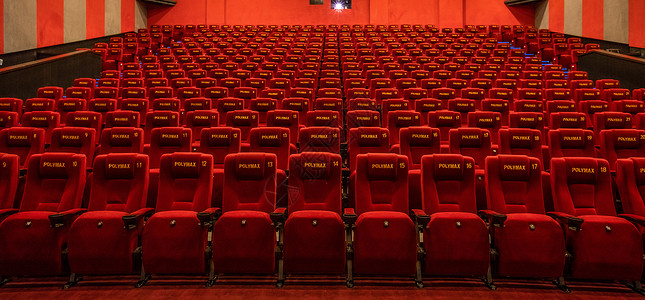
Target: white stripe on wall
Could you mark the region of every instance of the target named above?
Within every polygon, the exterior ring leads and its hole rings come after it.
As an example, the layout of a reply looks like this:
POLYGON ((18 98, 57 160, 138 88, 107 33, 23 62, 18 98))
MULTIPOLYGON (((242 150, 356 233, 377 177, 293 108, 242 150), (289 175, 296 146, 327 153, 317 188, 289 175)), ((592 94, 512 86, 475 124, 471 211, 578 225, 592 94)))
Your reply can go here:
POLYGON ((3 0, 4 22, 4 53, 20 51, 30 49, 37 48, 37 0, 3 0))
POLYGON ((629 39, 629 0, 604 0, 604 39, 610 41, 621 43, 628 43, 629 39))
POLYGON ((86 0, 64 0, 64 42, 66 43, 78 41, 86 39, 86 0))
POLYGON ((547 1, 543 1, 539 3, 538 3, 536 7, 536 11, 535 26, 539 29, 548 29, 549 27, 549 2, 547 1))
POLYGON ((121 0, 105 0, 105 36, 121 33, 121 0))
POLYGON ((147 28, 147 10, 146 5, 139 1, 135 1, 135 30, 138 29, 143 28, 147 28))
POLYGON ((583 0, 564 0, 564 33, 577 36, 582 36, 582 12, 583 0))

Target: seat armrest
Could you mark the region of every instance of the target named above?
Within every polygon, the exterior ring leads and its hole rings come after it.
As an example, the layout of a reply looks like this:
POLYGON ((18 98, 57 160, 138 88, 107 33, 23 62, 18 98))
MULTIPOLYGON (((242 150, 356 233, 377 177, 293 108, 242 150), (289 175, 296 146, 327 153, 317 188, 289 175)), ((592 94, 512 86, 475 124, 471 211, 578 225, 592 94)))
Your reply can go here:
POLYGON ((276 224, 284 224, 284 223, 286 220, 287 215, 286 208, 282 207, 283 208, 276 208, 274 212, 270 213, 270 217, 273 223, 276 224))
POLYGON ((18 209, 0 209, 0 222, 10 215, 14 214, 18 212, 18 209))
POLYGON ((142 219, 150 217, 154 212, 154 209, 150 208, 142 208, 138 210, 122 217, 125 226, 127 230, 135 229, 138 225, 142 219))
POLYGON ((639 225, 645 227, 645 217, 639 215, 631 214, 619 214, 618 217, 620 217, 636 225, 639 225))
POLYGON ((414 222, 423 228, 425 228, 429 222, 431 218, 430 215, 426 214, 423 210, 419 209, 412 209, 410 213, 410 216, 414 222))
POLYGON ((354 225, 356 221, 357 217, 357 216, 353 208, 345 208, 343 214, 342 218, 345 223, 349 225, 354 225))
POLYGON ((490 225, 497 227, 503 227, 504 224, 507 218, 506 214, 501 214, 491 210, 479 210, 478 215, 482 218, 488 220, 490 225))
POLYGON ((576 231, 580 230, 581 226, 584 221, 584 220, 565 213, 559 212, 548 212, 547 214, 559 222, 560 224, 565 225, 570 229, 574 231, 576 231))
POLYGON ((197 213, 197 218, 199 219, 201 226, 206 227, 212 225, 214 221, 218 219, 221 215, 221 209, 219 208, 209 208, 205 210, 197 213))
POLYGON ((58 213, 50 215, 48 217, 50 221, 51 227, 57 228, 69 225, 81 214, 87 211, 86 209, 79 208, 73 209, 58 213))

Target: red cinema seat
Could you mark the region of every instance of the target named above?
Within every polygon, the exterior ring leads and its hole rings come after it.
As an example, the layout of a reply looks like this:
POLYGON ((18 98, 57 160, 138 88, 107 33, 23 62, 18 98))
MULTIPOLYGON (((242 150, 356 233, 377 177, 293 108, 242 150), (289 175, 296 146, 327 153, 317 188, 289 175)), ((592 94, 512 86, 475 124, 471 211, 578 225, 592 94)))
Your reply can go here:
POLYGON ((105 128, 120 127, 133 127, 138 128, 140 125, 140 115, 138 112, 130 111, 114 111, 106 113, 106 117, 105 128))
POLYGON ((478 128, 458 128, 456 129, 451 129, 449 133, 449 150, 451 154, 459 154, 472 157, 475 161, 476 168, 480 169, 484 169, 484 161, 487 156, 491 156, 492 154, 491 145, 492 147, 490 130, 478 128))
MULTIPOLYGON (((52 139, 51 144, 47 151, 50 152, 59 152, 81 154, 85 155, 87 163, 93 162, 95 152, 96 138, 96 129, 79 127, 63 127, 61 128, 56 128, 52 130, 52 139)), ((91 168, 91 165, 86 165, 90 168, 91 168)))
POLYGON ((12 111, 17 113, 22 116, 23 110, 23 102, 21 99, 13 98, 0 98, 0 111, 12 111))
POLYGON ((114 127, 112 128, 106 128, 102 131, 99 145, 98 154, 125 153, 143 153, 144 143, 144 132, 142 128, 128 127, 114 127))
POLYGON ((40 98, 46 98, 56 100, 61 99, 63 96, 63 88, 61 87, 49 86, 47 87, 42 87, 37 90, 37 97, 40 98))
MULTIPOLYGON (((291 156, 289 160, 290 169, 289 184, 289 205, 287 209, 289 213, 284 226, 284 236, 283 240, 284 248, 284 273, 289 274, 305 273, 343 274, 345 270, 346 255, 345 226, 341 218, 342 211, 341 198, 341 172, 342 158, 336 154, 307 152, 291 156)), ((279 274, 279 280, 284 277, 279 274)))
POLYGON ((347 286, 353 286, 353 274, 366 275, 385 275, 412 276, 416 274, 415 281, 418 286, 422 286, 420 268, 414 268, 417 263, 417 229, 409 215, 408 196, 408 162, 406 157, 390 153, 384 154, 362 154, 357 157, 355 174, 353 173, 355 209, 345 209, 344 219, 353 225, 353 239, 347 249, 353 253, 353 259, 347 262, 353 267, 347 278, 347 286))
POLYGON ((220 116, 219 121, 219 125, 222 126, 226 125, 226 114, 231 111, 240 110, 244 110, 244 100, 237 98, 223 98, 217 100, 215 105, 218 112, 220 116))
POLYGON ((255 111, 247 110, 237 110, 233 111, 226 112, 226 126, 231 127, 238 128, 241 130, 241 134, 242 148, 246 149, 249 139, 248 140, 250 130, 253 128, 259 127, 259 113, 255 111))
POLYGON ((349 156, 348 161, 348 165, 351 172, 356 169, 356 159, 359 154, 374 153, 388 153, 390 149, 389 140, 389 130, 375 126, 373 127, 360 127, 349 129, 348 148, 348 152, 349 156))
POLYGON ((514 128, 504 128, 499 130, 499 154, 516 155, 523 155, 536 158, 541 162, 543 161, 543 151, 542 146, 544 142, 540 130, 527 128, 514 128))
POLYGON ((7 216, 9 212, 13 210, 14 202, 18 188, 20 164, 20 156, 13 154, 2 153, 0 156, 0 164, 3 166, 0 170, 0 213, 2 216, 0 220, 7 216))
POLYGON ((390 145, 399 144, 399 129, 412 126, 420 126, 421 124, 420 119, 421 115, 417 112, 406 110, 400 110, 391 112, 387 116, 388 120, 387 124, 388 124, 387 128, 389 129, 390 133, 390 145))
POLYGON ((300 152, 328 152, 338 154, 340 153, 340 130, 336 127, 307 127, 301 129, 299 135, 300 152))
POLYGON ((170 111, 151 111, 146 114, 144 144, 150 144, 152 130, 156 128, 171 127, 178 127, 180 123, 179 122, 179 113, 170 111))
POLYGON ((89 100, 91 98, 92 94, 92 89, 88 87, 68 87, 66 90, 66 98, 73 98, 89 100))
MULTIPOLYGON (((453 154, 434 154, 421 157, 422 206, 424 212, 430 216, 430 221, 424 231, 424 246, 426 253, 424 269, 424 273, 431 275, 456 276, 484 276, 488 273, 490 252, 486 225, 482 219, 477 216, 474 161, 472 158, 453 154)), ((487 284, 492 284, 492 278, 487 275, 487 284)))
POLYGON ((240 129, 229 127, 213 127, 211 128, 205 128, 201 130, 201 135, 199 147, 197 152, 199 152, 213 156, 215 168, 223 168, 224 162, 226 155, 240 152, 241 150, 241 140, 240 142, 241 133, 240 129))
POLYGON ((461 120, 461 114, 458 112, 446 110, 440 110, 436 111, 432 111, 428 113, 428 120, 427 125, 432 128, 438 128, 440 131, 442 144, 448 144, 450 135, 449 134, 449 130, 456 128, 460 128, 462 123, 461 120))
POLYGON ((347 112, 347 126, 348 130, 353 128, 364 127, 381 127, 380 120, 380 115, 378 111, 368 110, 353 110, 347 112))
POLYGON ((57 276, 62 275, 67 266, 63 259, 63 252, 67 252, 67 243, 70 227, 76 217, 84 211, 81 207, 86 180, 86 167, 84 155, 68 153, 46 153, 33 155, 27 164, 27 171, 29 175, 26 181, 19 212, 5 218, 0 225, 0 240, 3 246, 0 250, 0 268, 3 278, 18 275, 41 276, 57 276))
POLYGON ((276 177, 276 154, 254 153, 240 153, 228 155, 225 160, 224 171, 224 186, 222 203, 221 216, 215 223, 213 230, 213 248, 212 255, 215 274, 228 273, 271 274, 275 272, 276 248, 276 227, 281 228, 284 223, 284 209, 275 209, 277 184, 276 177))
POLYGON ((567 157, 551 159, 551 181, 555 212, 553 214, 561 223, 566 233, 567 248, 573 259, 568 266, 570 272, 568 277, 575 279, 640 281, 643 269, 643 243, 641 235, 635 225, 624 219, 616 217, 612 189, 610 170, 608 162, 602 159, 575 157, 567 157))
POLYGON ((64 125, 67 119, 66 117, 68 113, 87 110, 87 102, 85 99, 73 98, 64 98, 57 101, 55 111, 59 112, 61 116, 61 124, 64 125))
POLYGON ((219 122, 219 115, 217 111, 211 110, 197 110, 193 111, 189 111, 186 116, 186 127, 192 130, 192 142, 194 147, 196 147, 200 139, 201 135, 201 131, 205 128, 217 127, 219 122))
POLYGON ((632 115, 628 113, 612 112, 601 112, 593 115, 593 123, 594 137, 597 141, 599 139, 599 135, 601 131, 611 129, 632 129, 632 115))
POLYGON ((408 158, 409 166, 408 180, 409 182, 409 203, 410 209, 422 209, 422 203, 421 171, 420 171, 422 156, 427 155, 437 154, 441 153, 441 141, 439 129, 435 128, 413 126, 415 127, 402 128, 399 133, 400 137, 399 144, 393 146, 391 152, 406 156, 408 158))
POLYGON ((258 119, 259 126, 267 126, 267 116, 268 112, 275 110, 277 107, 277 100, 269 98, 258 98, 250 100, 249 110, 258 112, 258 116, 259 120, 258 119))
POLYGON ((300 127, 299 120, 299 115, 296 111, 286 110, 272 110, 267 112, 267 127, 280 127, 289 129, 290 144, 296 145, 298 141, 298 135, 300 127))
POLYGON ((0 130, 5 128, 9 128, 19 126, 20 117, 19 117, 18 113, 11 111, 0 111, 0 130))
POLYGON ((635 115, 639 113, 645 112, 645 102, 644 104, 642 100, 616 100, 618 101, 613 101, 612 106, 613 110, 618 112, 629 113, 633 115, 635 115))
POLYGON ((565 263, 565 236, 558 222, 545 214, 542 180, 542 166, 538 158, 516 155, 500 155, 495 157, 487 157, 486 162, 486 191, 488 210, 481 213, 486 216, 491 226, 492 246, 496 251, 496 273, 500 276, 527 278, 527 277, 561 279, 556 281, 561 289, 568 291, 562 279, 565 263))
POLYGON ((25 101, 25 103, 24 112, 41 111, 54 111, 56 107, 56 100, 51 99, 47 98, 30 98, 25 101))
POLYGON ((502 127, 502 118, 500 112, 482 111, 477 111, 468 113, 468 127, 487 129, 491 136, 491 141, 493 145, 498 145, 499 136, 498 132, 502 127))
POLYGON ((577 128, 582 129, 586 128, 587 121, 587 117, 584 113, 576 112, 561 112, 557 113, 552 113, 550 117, 549 124, 549 129, 552 130, 563 128, 577 128))
POLYGON ((635 157, 645 157, 645 130, 627 129, 611 129, 600 131, 599 137, 600 151, 600 157, 607 160, 612 171, 615 171, 616 165, 616 161, 619 159, 635 157))
POLYGON ((598 156, 594 147, 595 143, 593 132, 589 130, 567 128, 557 129, 558 130, 551 129, 548 133, 549 157, 553 158, 562 157, 595 157, 598 156))
POLYGON ((582 112, 586 114, 587 120, 586 128, 593 128, 593 115, 597 113, 602 112, 609 111, 609 103, 602 100, 584 100, 579 102, 578 103, 578 109, 582 112))
POLYGON ((131 153, 123 154, 110 154, 97 156, 94 162, 88 211, 77 218, 70 228, 68 247, 68 254, 71 276, 65 288, 75 285, 82 275, 132 274, 139 271, 141 264, 136 262, 141 256, 139 240, 140 234, 143 230, 144 219, 153 213, 153 208, 145 208, 149 181, 149 174, 148 157, 144 155, 131 153))
POLYGON ((288 170, 288 159, 290 154, 298 152, 294 145, 291 145, 289 135, 289 130, 285 128, 275 127, 260 127, 256 128, 252 128, 249 133, 249 152, 268 153, 272 153, 276 155, 277 159, 277 168, 280 170, 288 170))
POLYGON ((150 158, 150 169, 158 169, 160 165, 161 156, 168 153, 181 152, 191 152, 191 138, 192 132, 190 128, 174 127, 161 127, 152 129, 150 136, 149 156, 150 158))
POLYGON ((48 111, 35 111, 31 112, 25 112, 22 116, 21 121, 22 127, 32 127, 41 128, 45 130, 45 144, 50 144, 51 140, 51 133, 53 129, 59 127, 60 121, 60 114, 56 112, 48 111))
POLYGON ((150 278, 150 274, 202 274, 207 273, 209 269, 210 255, 207 251, 207 239, 208 231, 219 209, 210 207, 213 182, 213 161, 212 156, 199 153, 173 153, 163 155, 160 161, 158 198, 156 202, 155 213, 148 220, 144 227, 141 239, 143 264, 141 279, 136 286, 141 288, 150 278))

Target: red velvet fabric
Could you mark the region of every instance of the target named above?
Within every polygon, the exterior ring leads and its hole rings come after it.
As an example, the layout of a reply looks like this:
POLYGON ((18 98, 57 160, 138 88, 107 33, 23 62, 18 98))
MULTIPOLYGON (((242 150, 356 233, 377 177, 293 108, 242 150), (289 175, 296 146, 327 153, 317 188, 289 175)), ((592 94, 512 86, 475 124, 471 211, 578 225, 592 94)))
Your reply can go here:
POLYGON ((252 128, 249 134, 249 152, 271 153, 275 154, 277 158, 277 168, 283 170, 289 170, 289 165, 288 161, 290 153, 290 143, 289 130, 285 128, 275 127, 262 127, 260 128, 252 128))
POLYGON ((613 172, 616 168, 616 163, 617 159, 635 157, 645 157, 645 130, 625 129, 611 129, 600 131, 599 140, 601 157, 607 160, 613 172))
POLYGON ((139 128, 140 124, 141 115, 137 112, 129 111, 115 111, 113 112, 108 112, 106 115, 105 126, 106 128, 119 127, 132 127, 139 128))
POLYGON ((387 274, 400 275, 411 275, 415 274, 416 254, 416 231, 413 223, 407 214, 395 211, 370 211, 359 214, 354 232, 354 256, 353 265, 355 274, 374 274, 383 275, 387 274))
POLYGON ((198 150, 199 152, 212 155, 214 160, 214 166, 219 168, 223 167, 226 155, 240 152, 241 148, 241 132, 239 128, 225 127, 214 127, 212 128, 205 128, 201 130, 200 144, 198 150))
POLYGON ((150 140, 150 148, 149 152, 150 162, 150 168, 155 169, 159 168, 162 155, 177 152, 191 152, 191 138, 192 132, 190 128, 174 127, 162 127, 160 128, 156 128, 152 130, 150 140))
MULTIPOLYGON (((69 112, 64 120, 65 120, 65 126, 70 127, 78 127, 91 128, 95 129, 97 137, 100 136, 102 125, 106 122, 103 119, 101 114, 97 112, 85 111, 75 111, 73 112, 69 112)), ((62 113, 61 118, 62 120, 62 113)))
POLYGON ((420 127, 412 126, 414 127, 402 128, 399 133, 400 150, 399 154, 407 156, 410 164, 410 169, 420 169, 422 156, 430 154, 436 154, 440 153, 441 139, 440 130, 436 128, 424 127, 420 127))
POLYGON ((590 158, 553 158, 551 162, 551 179, 554 207, 556 211, 580 217, 584 220, 580 231, 567 230, 567 246, 573 256, 571 267, 572 276, 577 278, 594 279, 639 280, 643 266, 642 260, 643 250, 642 238, 637 228, 626 220, 615 217, 609 165, 606 160, 590 158))
POLYGON ((457 112, 445 110, 440 110, 438 111, 434 111, 428 112, 427 116, 427 125, 432 128, 439 128, 441 135, 441 140, 443 144, 448 144, 450 136, 449 131, 454 128, 458 128, 461 127, 461 115, 457 112))
POLYGON ((146 126, 145 131, 145 135, 144 144, 151 144, 152 130, 156 128, 167 127, 179 127, 179 113, 171 111, 151 111, 146 114, 145 121, 146 126))
POLYGON ((491 140, 490 133, 487 129, 473 128, 459 128, 450 130, 450 154, 459 154, 472 157, 475 161, 476 167, 483 169, 484 165, 484 159, 492 154, 491 147, 491 140))
MULTIPOLYGON (((349 162, 348 160, 350 170, 355 170, 356 166, 356 158, 359 154, 374 153, 386 153, 390 150, 389 139, 389 131, 390 130, 378 127, 361 127, 349 129, 349 139, 348 144, 349 162)), ((353 111, 356 112, 363 112, 361 111, 353 111)), ((373 112, 377 114, 378 116, 378 112, 373 112)))
POLYGON ((19 178, 20 158, 14 154, 10 154, 0 153, 0 209, 9 209, 13 208, 15 198, 18 186, 19 178))
MULTIPOLYGON (((221 273, 273 273, 275 268, 275 258, 274 251, 276 242, 275 235, 275 229, 267 212, 244 210, 234 210, 226 212, 219 218, 214 227, 213 232, 213 260, 216 272, 221 273)), ((224 198, 225 204, 228 198, 224 198)))
POLYGON ((336 126, 335 128, 329 127, 307 127, 301 129, 299 134, 300 148, 300 152, 321 152, 340 153, 340 131, 336 126))
POLYGON ((187 112, 185 121, 186 127, 192 129, 192 143, 200 141, 202 129, 206 128, 217 127, 219 123, 219 115, 216 111, 210 110, 196 110, 187 112))
MULTIPOLYGON (((204 251, 207 243, 207 229, 199 225, 199 221, 195 211, 187 210, 158 211, 149 219, 142 234, 143 264, 146 272, 153 274, 171 274, 204 273, 206 268, 204 251)), ((158 208, 160 202, 158 199, 158 208)))
MULTIPOLYGON (((563 128, 571 128, 582 129, 586 128, 587 121, 587 117, 584 113, 576 112, 554 112, 546 115, 549 125, 549 129, 553 130, 563 128)), ((564 105, 570 105, 569 103, 564 105)))
MULTIPOLYGON (((345 230, 338 211, 308 210, 291 212, 285 225, 284 236, 284 253, 285 273, 343 273, 345 269, 345 230)), ((337 196, 335 200, 340 205, 340 200, 337 196)))
POLYGON ((604 130, 615 129, 632 129, 632 115, 628 113, 614 112, 601 112, 593 115, 593 123, 594 137, 599 140, 600 132, 604 130))
POLYGON ((26 127, 13 127, 0 130, 0 152, 19 155, 20 161, 20 167, 25 168, 32 155, 44 152, 45 144, 45 130, 40 128, 26 127))
POLYGON ((69 225, 56 228, 52 228, 48 216, 60 212, 80 208, 86 179, 85 172, 85 159, 83 155, 67 153, 45 153, 31 156, 28 166, 28 175, 19 213, 14 214, 6 218, 0 225, 0 237, 3 247, 0 247, 0 272, 4 275, 59 275, 62 271, 61 255, 66 242, 69 225))
POLYGON ((266 123, 268 127, 281 127, 289 129, 289 135, 291 144, 296 145, 298 141, 299 127, 299 115, 296 111, 286 110, 272 110, 267 112, 267 119, 266 123))
MULTIPOLYGON (((488 230, 482 219, 470 212, 449 211, 432 213, 430 222, 424 232, 424 245, 427 252, 425 268, 425 273, 433 275, 452 276, 484 276, 488 270, 489 260, 488 230)), ((470 201, 474 203, 474 195, 470 201)))
POLYGON ((589 130, 577 129, 561 129, 555 130, 551 129, 548 133, 549 141, 549 155, 551 158, 564 157, 595 157, 596 151, 594 147, 594 139, 593 132, 589 130))
POLYGON ((45 144, 51 144, 51 133, 53 129, 59 127, 60 119, 60 115, 58 112, 48 111, 33 111, 31 112, 26 112, 22 115, 21 119, 21 123, 23 127, 32 127, 41 128, 45 130, 45 144))
POLYGON ((102 131, 100 142, 99 154, 122 153, 143 153, 144 139, 144 132, 142 128, 126 127, 115 127, 113 128, 107 128, 102 131))
POLYGON ((230 127, 239 128, 241 132, 241 142, 248 142, 248 138, 250 130, 251 129, 259 126, 259 113, 255 111, 245 110, 234 110, 226 113, 226 126, 230 127))
POLYGON ((90 168, 94 158, 96 139, 96 132, 94 128, 71 127, 64 127, 60 128, 56 128, 52 130, 52 142, 47 152, 61 152, 82 154, 86 157, 88 164, 87 164, 90 168))
POLYGON ((395 111, 388 113, 389 114, 385 117, 389 118, 387 122, 390 133, 390 145, 399 144, 399 129, 412 126, 421 126, 421 113, 417 112, 405 110, 400 111, 395 111))

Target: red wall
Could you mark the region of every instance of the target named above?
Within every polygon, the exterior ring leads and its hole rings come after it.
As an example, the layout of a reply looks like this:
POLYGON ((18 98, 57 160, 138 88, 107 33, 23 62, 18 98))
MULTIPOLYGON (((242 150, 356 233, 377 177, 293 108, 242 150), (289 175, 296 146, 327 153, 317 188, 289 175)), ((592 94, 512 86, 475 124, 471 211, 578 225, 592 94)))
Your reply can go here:
POLYGON ((323 5, 309 5, 309 0, 283 0, 277 1, 255 0, 179 0, 175 7, 148 5, 148 24, 296 24, 434 24, 440 27, 460 27, 464 25, 464 20, 468 20, 468 24, 518 24, 533 25, 535 19, 533 6, 508 9, 503 0, 352 0, 352 10, 337 11, 330 9, 330 0, 325 0, 323 5))
POLYGON ((629 40, 631 46, 636 47, 645 48, 645 1, 641 0, 629 0, 629 40))

